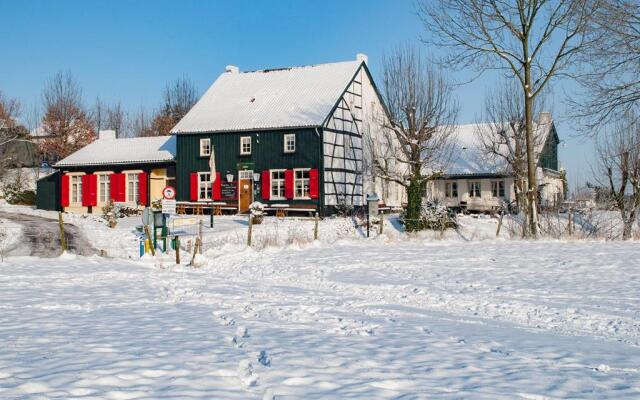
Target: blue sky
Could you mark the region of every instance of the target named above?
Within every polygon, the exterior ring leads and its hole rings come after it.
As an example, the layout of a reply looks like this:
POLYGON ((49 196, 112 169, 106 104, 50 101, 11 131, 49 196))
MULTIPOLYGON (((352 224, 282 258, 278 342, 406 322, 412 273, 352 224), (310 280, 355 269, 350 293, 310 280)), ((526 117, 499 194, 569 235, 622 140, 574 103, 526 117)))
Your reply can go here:
MULTIPOLYGON (((43 85, 58 70, 69 70, 81 84, 85 101, 90 106, 98 96, 107 103, 120 100, 126 109, 134 110, 142 106, 149 110, 158 107, 162 90, 167 82, 183 76, 189 77, 203 93, 227 64, 237 65, 242 70, 320 63, 353 59, 358 52, 367 53, 374 78, 378 75, 382 55, 397 45, 417 40, 423 28, 414 11, 414 3, 410 0, 295 1, 291 0, 255 1, 22 1, 0 0, 0 55, 0 89, 8 96, 18 98, 27 109, 40 104, 43 85)), ((590 177, 588 162, 592 153, 592 144, 574 136, 573 122, 563 120, 562 90, 556 90, 552 111, 559 121, 559 133, 564 141, 561 151, 561 161, 569 171, 570 183, 590 177)), ((459 123, 473 122, 481 111, 485 89, 496 79, 488 75, 456 90, 461 108, 459 123)), ((464 81, 473 75, 461 73, 454 77, 464 81)), ((432 50, 425 46, 424 50, 428 55, 432 50)))

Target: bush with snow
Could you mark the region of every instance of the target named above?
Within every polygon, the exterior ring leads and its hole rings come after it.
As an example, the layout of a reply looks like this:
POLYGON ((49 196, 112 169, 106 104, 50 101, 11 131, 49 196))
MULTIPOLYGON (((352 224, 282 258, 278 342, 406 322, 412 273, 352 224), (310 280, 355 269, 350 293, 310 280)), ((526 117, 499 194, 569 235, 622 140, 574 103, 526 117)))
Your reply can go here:
MULTIPOLYGON (((421 210, 420 219, 417 224, 411 224, 420 230, 428 230, 443 231, 450 228, 457 228, 458 225, 455 217, 446 206, 434 201, 424 202, 421 210)), ((401 219, 404 225, 407 226, 406 214, 402 213, 401 219)))
POLYGON ((251 217, 254 224, 261 224, 265 215, 265 204, 256 201, 256 202, 251 203, 249 207, 251 217))
POLYGON ((117 216, 115 208, 113 201, 108 201, 102 208, 103 217, 105 220, 109 228, 115 228, 117 225, 117 216))

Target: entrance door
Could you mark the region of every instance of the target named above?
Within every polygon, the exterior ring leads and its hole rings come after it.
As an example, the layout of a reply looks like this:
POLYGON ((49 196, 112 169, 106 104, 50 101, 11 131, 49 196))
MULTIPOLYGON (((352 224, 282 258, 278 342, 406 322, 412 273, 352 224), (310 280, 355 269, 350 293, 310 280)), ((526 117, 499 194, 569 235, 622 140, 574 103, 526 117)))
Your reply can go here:
POLYGON ((248 212, 250 204, 253 202, 253 171, 239 171, 239 212, 242 213, 248 212))

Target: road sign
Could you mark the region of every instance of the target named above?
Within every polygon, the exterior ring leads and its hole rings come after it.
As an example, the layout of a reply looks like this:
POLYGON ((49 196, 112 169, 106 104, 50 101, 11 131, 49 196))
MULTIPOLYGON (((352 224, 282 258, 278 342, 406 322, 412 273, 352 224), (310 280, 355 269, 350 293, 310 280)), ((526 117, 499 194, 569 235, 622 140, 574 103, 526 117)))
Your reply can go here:
POLYGON ((171 200, 175 199, 176 193, 176 191, 174 187, 170 186, 166 186, 163 190, 162 192, 164 199, 171 200))
POLYGON ((142 221, 143 225, 152 225, 153 223, 153 216, 150 208, 149 207, 145 207, 142 214, 142 221))
POLYGON ((169 214, 171 215, 176 214, 176 200, 172 199, 163 199, 161 203, 162 207, 162 214, 169 214))

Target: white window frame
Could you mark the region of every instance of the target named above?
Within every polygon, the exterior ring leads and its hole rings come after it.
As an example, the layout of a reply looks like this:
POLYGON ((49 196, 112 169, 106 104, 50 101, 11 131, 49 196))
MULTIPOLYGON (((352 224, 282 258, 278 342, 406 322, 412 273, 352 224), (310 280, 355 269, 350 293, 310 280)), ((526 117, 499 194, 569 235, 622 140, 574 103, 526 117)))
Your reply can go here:
POLYGON ((100 172, 96 173, 97 178, 97 200, 98 204, 107 204, 111 199, 110 176, 113 172, 110 171, 106 172, 100 172), (108 178, 105 187, 108 187, 107 194, 105 197, 105 201, 102 201, 103 192, 101 188, 101 180, 104 177, 108 178))
POLYGON ((286 200, 285 193, 285 169, 270 169, 270 200, 286 200), (276 173, 282 173, 282 178, 274 179, 273 174, 276 173), (278 182, 277 183, 276 187, 278 195, 274 195, 274 183, 278 182), (279 195, 280 191, 282 194, 282 196, 279 195))
POLYGON ((482 188, 481 181, 477 180, 478 181, 469 181, 469 197, 472 198, 481 198, 482 188), (476 185, 477 183, 477 196, 474 189, 474 187, 475 183, 476 185))
POLYGON ((200 154, 201 157, 206 157, 211 155, 211 139, 209 138, 201 138, 199 142, 200 154), (206 147, 207 151, 205 153, 205 149, 206 147))
POLYGON ((213 193, 212 189, 213 190, 211 178, 211 173, 206 171, 204 172, 198 172, 198 201, 211 201, 212 199, 213 193), (205 197, 202 197, 202 186, 204 183, 208 183, 209 187, 209 197, 206 197, 207 190, 205 186, 205 197), (205 175, 209 175, 209 180, 207 181, 203 181, 201 177, 205 175))
POLYGON ((493 180, 495 181, 491 181, 491 192, 493 197, 501 198, 505 198, 506 196, 506 185, 504 180, 493 180), (500 185, 502 182, 502 196, 500 193, 500 185))
MULTIPOLYGON (((310 199, 310 195, 304 196, 298 196, 297 193, 297 189, 298 181, 302 181, 303 188, 304 188, 304 184, 305 178, 298 179, 297 176, 297 172, 306 172, 310 171, 310 168, 298 168, 293 170, 294 172, 294 185, 293 189, 294 199, 310 199)), ((309 190, 308 192, 310 192, 310 177, 306 178, 307 182, 307 186, 309 190)))
POLYGON ((240 139, 240 155, 250 155, 252 150, 252 140, 251 136, 242 136, 240 139), (245 151, 245 145, 248 145, 248 151, 245 151))
POLYGON ((86 173, 73 173, 69 175, 69 202, 70 206, 82 206, 82 177, 86 173), (78 180, 76 186, 77 186, 76 197, 76 201, 74 201, 74 180, 76 179, 78 180))
POLYGON ((458 198, 458 186, 456 181, 447 181, 449 182, 445 182, 445 198, 458 198), (453 194, 453 188, 455 184, 455 197, 453 194))
POLYGON ((127 171, 122 171, 123 174, 125 174, 125 203, 130 205, 137 206, 140 199, 140 187, 139 174, 143 172, 142 170, 131 170, 127 171), (129 178, 132 175, 136 176, 138 185, 137 186, 137 192, 134 197, 134 201, 130 201, 129 178))
POLYGON ((296 149, 296 135, 295 133, 293 134, 285 134, 284 137, 284 153, 295 153, 296 149), (291 149, 289 145, 291 142, 293 145, 291 149))

